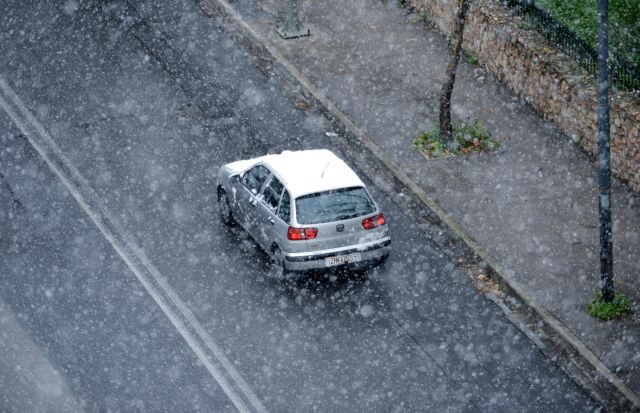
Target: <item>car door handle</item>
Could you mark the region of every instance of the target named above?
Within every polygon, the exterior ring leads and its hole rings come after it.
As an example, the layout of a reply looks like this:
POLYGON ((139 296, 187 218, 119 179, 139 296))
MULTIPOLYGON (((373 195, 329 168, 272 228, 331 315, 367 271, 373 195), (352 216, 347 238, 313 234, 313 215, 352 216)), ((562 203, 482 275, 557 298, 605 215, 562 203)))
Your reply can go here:
POLYGON ((273 225, 275 225, 275 221, 274 219, 270 217, 269 220, 269 222, 273 225))

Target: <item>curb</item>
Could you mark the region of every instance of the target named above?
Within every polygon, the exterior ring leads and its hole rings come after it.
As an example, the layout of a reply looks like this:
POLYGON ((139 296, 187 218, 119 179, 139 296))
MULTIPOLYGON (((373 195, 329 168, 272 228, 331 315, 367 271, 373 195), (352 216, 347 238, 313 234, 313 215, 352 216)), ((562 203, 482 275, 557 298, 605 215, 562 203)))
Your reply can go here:
POLYGON ((522 285, 510 278, 502 267, 444 210, 392 162, 376 144, 372 141, 327 97, 299 70, 277 50, 268 44, 267 40, 250 26, 234 8, 225 0, 195 0, 205 14, 211 17, 215 15, 231 20, 244 33, 234 33, 253 43, 249 47, 266 52, 270 57, 287 71, 289 75, 351 134, 373 154, 401 184, 407 188, 449 229, 472 251, 476 262, 485 262, 491 270, 494 279, 508 294, 517 297, 526 307, 515 312, 505 306, 501 305, 510 320, 539 346, 543 352, 551 355, 564 371, 589 393, 592 397, 611 411, 640 411, 640 398, 571 332, 558 318, 528 295, 522 285), (543 323, 542 327, 533 328, 537 332, 532 332, 532 326, 543 323))

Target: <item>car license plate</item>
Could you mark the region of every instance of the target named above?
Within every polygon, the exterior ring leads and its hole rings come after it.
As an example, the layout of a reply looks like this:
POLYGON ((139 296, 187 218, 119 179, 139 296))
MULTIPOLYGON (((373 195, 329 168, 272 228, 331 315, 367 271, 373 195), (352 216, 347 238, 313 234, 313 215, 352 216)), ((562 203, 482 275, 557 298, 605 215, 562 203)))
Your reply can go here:
POLYGON ((353 253, 345 255, 337 256, 333 257, 329 257, 325 259, 325 264, 328 266, 332 266, 350 263, 357 262, 361 260, 361 253, 353 253))

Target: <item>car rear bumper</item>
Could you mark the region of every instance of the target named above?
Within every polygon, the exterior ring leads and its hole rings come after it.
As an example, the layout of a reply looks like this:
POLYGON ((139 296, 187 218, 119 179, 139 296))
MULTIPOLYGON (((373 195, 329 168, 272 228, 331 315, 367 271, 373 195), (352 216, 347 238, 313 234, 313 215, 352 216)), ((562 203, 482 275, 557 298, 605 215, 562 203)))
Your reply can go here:
POLYGON ((390 248, 390 238, 386 237, 381 239, 364 244, 353 245, 346 247, 336 249, 319 251, 312 253, 307 252, 303 253, 283 253, 285 260, 285 265, 288 270, 295 271, 301 271, 336 267, 338 266, 359 264, 378 260, 389 254, 390 248), (360 253, 360 260, 356 262, 337 265, 328 265, 326 259, 332 257, 336 257, 348 255, 354 253, 360 253))

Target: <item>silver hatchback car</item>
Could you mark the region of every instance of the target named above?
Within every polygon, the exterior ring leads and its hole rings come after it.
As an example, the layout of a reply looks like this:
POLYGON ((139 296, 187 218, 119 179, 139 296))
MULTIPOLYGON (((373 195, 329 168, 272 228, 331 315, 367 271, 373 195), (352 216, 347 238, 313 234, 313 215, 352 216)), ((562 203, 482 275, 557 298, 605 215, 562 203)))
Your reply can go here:
POLYGON ((217 179, 217 193, 222 221, 227 224, 239 223, 271 257, 275 275, 283 275, 288 271, 300 271, 343 266, 363 266, 382 261, 389 255, 390 237, 384 216, 368 192, 363 182, 348 165, 329 150, 289 151, 226 164, 219 169, 217 179))

